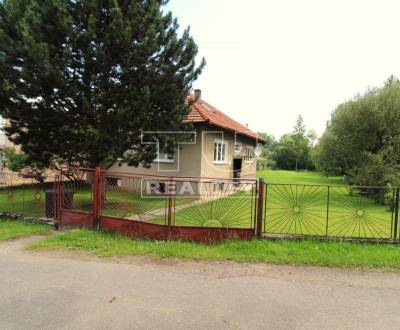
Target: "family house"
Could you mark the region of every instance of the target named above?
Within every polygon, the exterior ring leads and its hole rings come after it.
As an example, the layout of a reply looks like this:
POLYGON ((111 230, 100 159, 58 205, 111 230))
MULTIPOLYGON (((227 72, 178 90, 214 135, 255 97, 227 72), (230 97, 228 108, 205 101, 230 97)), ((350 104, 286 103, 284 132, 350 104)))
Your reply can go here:
POLYGON ((256 177, 256 160, 255 154, 259 145, 267 142, 256 133, 226 115, 202 99, 200 90, 196 90, 193 96, 196 101, 192 105, 192 110, 187 116, 187 120, 193 123, 194 129, 191 141, 180 144, 173 154, 159 153, 158 157, 149 168, 129 166, 126 162, 117 162, 109 170, 121 173, 130 173, 152 175, 165 175, 177 177, 193 177, 230 178, 245 178, 252 179, 256 177))
MULTIPOLYGON (((190 133, 191 139, 180 144, 173 154, 159 153, 158 157, 152 164, 150 168, 129 166, 127 163, 118 161, 108 170, 118 173, 156 175, 178 177, 187 177, 232 178, 243 178, 254 179, 256 175, 256 167, 255 150, 265 142, 259 135, 226 115, 202 99, 200 90, 195 90, 195 94, 190 96, 196 101, 192 104, 192 110, 187 116, 187 120, 193 123, 194 131, 190 133)), ((3 148, 12 146, 3 133, 0 137, 0 155, 3 148)))

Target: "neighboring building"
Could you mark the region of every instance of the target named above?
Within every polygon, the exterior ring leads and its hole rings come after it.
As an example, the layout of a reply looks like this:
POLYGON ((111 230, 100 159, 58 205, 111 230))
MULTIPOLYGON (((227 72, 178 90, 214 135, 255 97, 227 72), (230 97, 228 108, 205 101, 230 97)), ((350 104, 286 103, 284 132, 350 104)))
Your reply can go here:
POLYGON ((195 90, 195 96, 197 100, 192 106, 192 110, 186 118, 194 124, 196 136, 192 144, 180 144, 178 150, 172 155, 160 153, 158 159, 154 161, 150 168, 129 166, 124 162, 118 162, 111 167, 111 171, 123 173, 169 175, 167 176, 190 177, 231 178, 256 178, 256 161, 254 152, 258 145, 266 141, 245 126, 240 124, 206 102, 202 99, 200 90, 195 90))

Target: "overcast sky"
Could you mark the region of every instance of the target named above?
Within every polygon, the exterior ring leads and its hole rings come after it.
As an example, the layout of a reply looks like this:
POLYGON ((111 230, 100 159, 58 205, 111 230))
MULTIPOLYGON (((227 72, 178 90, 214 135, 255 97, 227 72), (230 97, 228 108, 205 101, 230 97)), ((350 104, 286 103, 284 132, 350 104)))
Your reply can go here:
POLYGON ((170 0, 168 7, 178 19, 182 28, 190 25, 192 34, 199 46, 200 54, 206 58, 207 66, 193 87, 202 89, 204 99, 238 121, 257 131, 265 131, 276 136, 291 131, 298 114, 302 114, 309 129, 315 129, 319 134, 323 132, 331 113, 337 105, 372 86, 380 86, 392 74, 400 76, 400 1, 337 0, 333 1, 291 0, 170 0))

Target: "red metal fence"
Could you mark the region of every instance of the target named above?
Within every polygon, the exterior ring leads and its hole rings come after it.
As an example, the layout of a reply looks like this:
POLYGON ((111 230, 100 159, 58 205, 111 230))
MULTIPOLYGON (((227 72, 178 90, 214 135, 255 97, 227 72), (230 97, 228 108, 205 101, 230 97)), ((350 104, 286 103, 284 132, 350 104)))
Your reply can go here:
POLYGON ((400 237, 399 207, 400 203, 400 188, 384 187, 359 187, 346 185, 336 186, 285 184, 266 184, 263 180, 208 178, 151 176, 112 172, 98 169, 75 169, 55 177, 26 177, 11 173, 0 173, 0 213, 4 218, 10 215, 39 218, 54 218, 60 228, 87 228, 120 233, 125 235, 158 239, 185 239, 203 242, 218 241, 231 238, 246 239, 261 235, 282 237, 316 237, 397 241, 400 237))
POLYGON ((241 239, 251 239, 255 234, 257 209, 257 181, 245 179, 223 179, 207 178, 150 176, 111 172, 98 169, 82 169, 69 173, 65 173, 59 177, 56 183, 57 206, 56 212, 59 228, 96 228, 104 231, 120 233, 132 237, 141 237, 157 239, 183 239, 203 242, 218 241, 234 238, 241 239))

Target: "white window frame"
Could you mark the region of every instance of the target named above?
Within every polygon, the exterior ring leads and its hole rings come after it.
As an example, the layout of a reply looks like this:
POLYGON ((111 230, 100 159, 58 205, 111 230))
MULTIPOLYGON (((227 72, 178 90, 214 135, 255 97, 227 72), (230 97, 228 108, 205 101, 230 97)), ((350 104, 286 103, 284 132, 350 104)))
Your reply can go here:
POLYGON ((156 163, 174 163, 175 161, 175 155, 173 154, 166 153, 160 152, 157 157, 154 161, 156 163))
POLYGON ((246 163, 251 164, 254 162, 254 148, 252 147, 248 147, 247 145, 246 150, 246 156, 245 154, 246 163))
POLYGON ((225 164, 227 163, 228 151, 228 142, 224 140, 214 140, 213 149, 213 160, 214 164, 225 164), (218 149, 222 150, 221 151, 220 153, 218 149), (224 153, 221 152, 224 151, 224 153))

